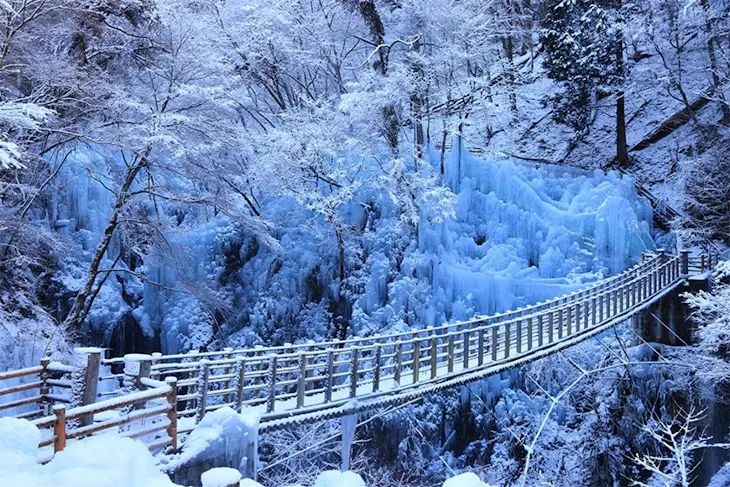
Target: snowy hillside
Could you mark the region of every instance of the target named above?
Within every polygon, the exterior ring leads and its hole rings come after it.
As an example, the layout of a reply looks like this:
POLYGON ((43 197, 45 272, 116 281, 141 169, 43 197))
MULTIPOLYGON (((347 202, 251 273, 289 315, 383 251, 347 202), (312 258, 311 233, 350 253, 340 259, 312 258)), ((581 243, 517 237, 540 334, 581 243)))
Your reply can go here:
MULTIPOLYGON (((358 393, 358 376, 377 394, 382 364, 394 389, 405 387, 400 368, 408 362, 416 386, 422 351, 434 384, 470 359, 467 333, 429 342, 428 357, 413 336, 389 348, 375 336, 429 328, 539 303, 620 274, 641 261, 643 252, 688 250, 685 273, 642 308, 579 343, 494 375, 361 414, 263 433, 257 444, 263 485, 339 485, 346 476, 358 486, 526 485, 719 485, 727 483, 730 393, 727 269, 730 241, 730 0, 346 0, 315 2, 295 0, 0 0, 0 416, 50 417, 57 402, 71 410, 83 401, 98 404, 143 388, 166 387, 167 407, 190 408, 180 424, 190 429, 206 415, 205 364, 190 359, 190 372, 169 372, 182 386, 162 385, 161 358, 146 383, 123 375, 125 354, 214 353, 252 347, 259 362, 222 364, 211 406, 289 401, 304 409, 309 398, 339 385, 343 403, 358 393), (100 382, 85 371, 76 347, 101 347, 100 382), (321 350, 321 357, 284 356, 277 366, 265 352, 321 350), (348 350, 340 340, 360 338, 363 352, 348 350), (344 450, 354 473, 337 474, 344 450), (339 445, 343 424, 353 437, 339 445)), ((8 454, 15 432, 0 429, 0 453, 29 468, 0 468, 0 476, 47 485, 58 475, 73 483, 79 453, 70 452, 36 469, 31 445, 8 454)), ((181 453, 186 432, 152 460, 133 443, 119 442, 120 456, 150 474, 127 479, 124 465, 113 463, 108 479, 136 486, 168 485, 155 468, 181 453)), ((487 340, 480 334, 480 359, 511 351, 510 336, 522 345, 523 329, 503 327, 487 340)), ((69 420, 69 431, 97 417, 125 433, 123 417, 144 407, 134 404, 69 420)), ((653 269, 625 281, 645 284, 653 269)), ((102 449, 118 447, 92 436, 102 449)), ((105 459, 82 468, 102 470, 105 459)))

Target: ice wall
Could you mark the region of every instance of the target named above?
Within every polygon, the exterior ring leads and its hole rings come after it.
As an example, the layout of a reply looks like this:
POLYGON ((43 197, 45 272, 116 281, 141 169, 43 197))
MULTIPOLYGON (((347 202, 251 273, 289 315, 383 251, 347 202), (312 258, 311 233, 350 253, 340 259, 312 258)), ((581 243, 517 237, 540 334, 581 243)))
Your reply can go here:
POLYGON ((418 249, 426 256, 435 294, 439 293, 443 302, 452 304, 448 318, 463 319, 474 313, 492 313, 542 300, 580 287, 584 282, 599 279, 621 271, 638 260, 643 250, 654 248, 651 233, 652 209, 647 201, 637 196, 633 181, 614 172, 587 172, 560 166, 538 166, 503 160, 484 161, 471 156, 465 151, 452 151, 447 158, 445 179, 457 196, 456 218, 439 224, 421 226, 418 237, 418 249))
MULTIPOLYGON (((588 172, 557 166, 537 166, 504 160, 483 160, 455 151, 447 154, 444 182, 456 195, 455 217, 435 224, 422 206, 423 219, 416 227, 402 220, 392 198, 374 185, 363 185, 351 203, 341 207, 340 218, 348 225, 345 246, 347 276, 341 283, 333 227, 292 200, 262 196, 260 200, 264 216, 271 226, 267 234, 277 245, 265 244, 261 236, 221 215, 212 217, 201 209, 160 204, 164 245, 136 246, 135 264, 125 255, 116 266, 142 273, 144 280, 126 272, 107 280, 90 316, 91 327, 109 343, 115 325, 130 322, 147 337, 160 336, 162 351, 168 353, 212 346, 247 346, 263 343, 281 343, 329 337, 335 325, 345 319, 348 333, 361 335, 428 326, 514 308, 577 289, 587 282, 618 272, 637 260, 642 250, 652 248, 650 204, 636 195, 633 182, 614 173, 588 172)), ((65 287, 73 292, 81 286, 89 261, 108 219, 114 195, 108 190, 120 163, 116 154, 94 147, 82 147, 70 154, 48 212, 49 224, 79 247, 60 274, 65 287)), ((136 243, 121 226, 102 267, 109 267, 118 254, 136 243)), ((434 153, 432 167, 439 168, 439 156, 434 153)))

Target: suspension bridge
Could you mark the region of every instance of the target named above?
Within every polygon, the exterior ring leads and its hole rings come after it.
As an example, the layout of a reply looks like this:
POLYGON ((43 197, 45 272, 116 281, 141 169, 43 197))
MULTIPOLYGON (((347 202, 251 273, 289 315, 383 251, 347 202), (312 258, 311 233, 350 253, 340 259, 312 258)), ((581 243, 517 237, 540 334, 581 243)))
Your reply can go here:
POLYGON ((119 435, 140 438, 155 452, 178 450, 186 435, 207 414, 223 407, 256 409, 261 415, 260 431, 268 431, 350 415, 384 406, 402 404, 419 397, 488 377, 561 351, 640 314, 660 302, 692 277, 705 276, 713 261, 708 255, 691 256, 687 250, 672 256, 664 251, 643 255, 642 262, 613 277, 592 284, 578 291, 523 308, 461 322, 391 334, 279 346, 166 355, 132 354, 117 358, 102 358, 102 349, 77 349, 77 362, 63 365, 45 357, 38 366, 0 373, 0 382, 13 384, 0 389, 0 411, 31 420, 45 434, 39 446, 47 453, 38 461, 47 461, 71 440, 114 429, 119 435), (103 390, 98 384, 118 383, 117 389, 103 390))

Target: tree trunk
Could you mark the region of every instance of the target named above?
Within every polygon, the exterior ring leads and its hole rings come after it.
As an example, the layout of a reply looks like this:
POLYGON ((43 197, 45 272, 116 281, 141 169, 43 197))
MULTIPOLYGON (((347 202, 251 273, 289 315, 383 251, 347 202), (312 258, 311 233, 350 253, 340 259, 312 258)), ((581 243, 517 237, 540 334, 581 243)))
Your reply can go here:
POLYGON ((129 197, 130 188, 140 171, 146 164, 146 158, 149 153, 149 149, 144 156, 140 156, 127 170, 124 181, 120 189, 110 218, 104 231, 103 237, 98 245, 90 266, 84 287, 78 292, 72 308, 64 322, 65 328, 76 328, 80 327, 92 304, 89 299, 95 282, 99 272, 99 267, 106 252, 112 241, 113 235, 119 223, 119 217, 129 197))
POLYGON ((712 24, 710 7, 707 0, 699 0, 705 14, 705 31, 707 38, 707 49, 713 85, 716 90, 717 96, 720 103, 722 118, 720 123, 727 126, 730 125, 730 104, 728 104, 723 92, 720 79, 718 72, 718 66, 716 52, 716 43, 715 30, 712 24))
MULTIPOLYGON (((627 143, 626 130, 625 103, 625 95, 622 87, 617 94, 616 127, 616 138, 617 160, 620 167, 625 168, 629 166, 629 159, 627 143)), ((620 37, 617 43, 616 53, 617 71, 619 79, 619 83, 623 83, 624 68, 623 67, 623 41, 620 37)))

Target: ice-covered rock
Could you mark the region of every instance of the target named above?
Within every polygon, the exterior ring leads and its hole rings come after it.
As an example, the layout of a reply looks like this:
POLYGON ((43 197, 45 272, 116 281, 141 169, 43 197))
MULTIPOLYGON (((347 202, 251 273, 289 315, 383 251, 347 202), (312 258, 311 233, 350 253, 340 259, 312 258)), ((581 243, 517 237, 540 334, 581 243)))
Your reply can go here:
POLYGON ((259 412, 252 410, 246 409, 240 414, 228 407, 224 407, 215 411, 208 413, 191 432, 186 440, 180 453, 166 460, 163 468, 171 477, 174 481, 185 485, 200 486, 202 473, 212 469, 223 467, 238 469, 245 458, 247 446, 252 443, 256 449, 258 433, 259 412))

